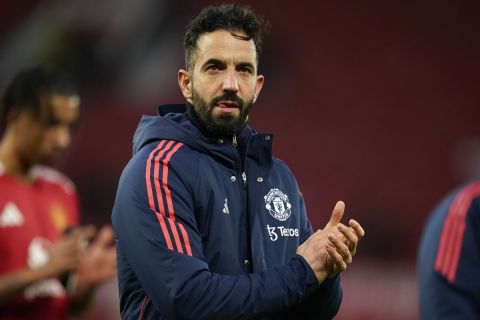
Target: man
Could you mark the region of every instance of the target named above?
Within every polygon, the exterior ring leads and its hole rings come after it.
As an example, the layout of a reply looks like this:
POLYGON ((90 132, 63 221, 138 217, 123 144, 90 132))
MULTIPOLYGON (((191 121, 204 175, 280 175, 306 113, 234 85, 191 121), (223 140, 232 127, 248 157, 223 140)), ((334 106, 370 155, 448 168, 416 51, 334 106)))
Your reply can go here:
POLYGON ((116 235, 121 314, 124 319, 330 319, 337 313, 342 295, 338 275, 351 261, 359 239, 365 234, 360 225, 351 219, 349 227, 339 224, 344 208, 343 202, 338 203, 327 226, 314 234, 306 215, 303 199, 294 177, 284 163, 271 155, 273 135, 257 133, 247 125, 249 111, 261 90, 265 78, 257 73, 258 60, 261 49, 261 23, 251 10, 234 4, 205 8, 187 27, 185 39, 186 70, 179 70, 178 81, 188 105, 160 106, 158 117, 143 117, 134 137, 134 155, 121 176, 112 217, 116 235))
POLYGON ((479 275, 480 263, 480 181, 474 181, 456 190, 444 199, 433 212, 424 229, 418 256, 418 265, 421 319, 480 319, 480 279, 479 275))
POLYGON ((49 166, 55 163, 63 150, 71 143, 71 131, 79 115, 79 97, 72 87, 65 82, 63 77, 52 69, 38 67, 21 72, 6 89, 1 117, 4 132, 0 145, 0 319, 68 319, 70 314, 78 314, 88 303, 97 284, 115 277, 115 250, 113 246, 113 229, 105 226, 89 246, 87 241, 95 235, 94 227, 78 227, 78 211, 76 190, 70 180, 49 166))

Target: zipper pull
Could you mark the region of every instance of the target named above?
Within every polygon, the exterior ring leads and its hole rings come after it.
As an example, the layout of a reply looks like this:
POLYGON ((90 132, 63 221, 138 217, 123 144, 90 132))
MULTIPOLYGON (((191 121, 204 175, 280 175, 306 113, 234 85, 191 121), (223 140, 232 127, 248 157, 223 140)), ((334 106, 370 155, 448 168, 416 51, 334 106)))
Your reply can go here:
POLYGON ((234 133, 232 140, 232 145, 235 147, 237 147, 237 138, 235 134, 234 133))
POLYGON ((247 181, 247 177, 245 172, 243 172, 242 175, 242 179, 244 183, 244 186, 246 186, 247 181))

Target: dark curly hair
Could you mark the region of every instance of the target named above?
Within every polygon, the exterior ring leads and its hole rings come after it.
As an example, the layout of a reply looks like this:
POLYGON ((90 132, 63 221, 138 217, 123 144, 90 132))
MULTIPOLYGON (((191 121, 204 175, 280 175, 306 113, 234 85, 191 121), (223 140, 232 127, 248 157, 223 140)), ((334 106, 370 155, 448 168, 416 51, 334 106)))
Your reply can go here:
POLYGON ((266 31, 267 26, 261 18, 256 16, 254 12, 247 6, 240 6, 236 4, 225 4, 217 6, 209 6, 204 9, 187 25, 184 40, 185 61, 187 70, 192 71, 195 63, 194 56, 197 49, 197 42, 201 35, 218 30, 225 30, 231 32, 243 32, 247 37, 236 37, 247 41, 253 39, 256 49, 256 55, 257 65, 262 49, 263 35, 266 31))
POLYGON ((10 118, 19 112, 25 111, 30 112, 33 116, 38 116, 40 112, 40 102, 41 96, 45 95, 50 96, 55 94, 68 95, 77 95, 78 92, 71 78, 53 66, 36 66, 25 70, 16 75, 12 81, 7 87, 4 93, 0 113, 0 130, 5 129, 10 118))

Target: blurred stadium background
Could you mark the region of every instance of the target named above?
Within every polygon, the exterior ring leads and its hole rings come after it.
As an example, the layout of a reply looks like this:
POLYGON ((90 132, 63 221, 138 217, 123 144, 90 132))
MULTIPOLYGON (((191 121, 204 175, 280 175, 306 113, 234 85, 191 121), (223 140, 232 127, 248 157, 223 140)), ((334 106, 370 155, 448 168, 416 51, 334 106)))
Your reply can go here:
MULTIPOLYGON (((270 31, 259 71, 266 75, 266 85, 254 109, 252 123, 257 130, 276 133, 274 153, 289 164, 299 180, 314 227, 319 228, 325 224, 337 199, 347 202, 347 218, 356 217, 368 231, 354 263, 344 275, 344 301, 337 319, 418 319, 415 265, 416 248, 425 219, 435 203, 453 187, 479 174, 480 168, 480 18, 480 2, 472 0, 404 1, 367 0, 363 1, 266 1, 238 1, 250 5, 270 22, 270 31)), ((3 1, 0 5, 0 88, 4 87, 14 74, 25 67, 41 62, 54 62, 73 73, 82 87, 82 116, 74 144, 59 167, 74 180, 80 192, 84 222, 98 225, 109 223, 118 178, 131 153, 131 137, 141 114, 153 114, 156 104, 183 102, 176 80, 176 71, 183 66, 182 38, 184 27, 191 17, 212 1, 130 0, 42 0, 3 1)), ((111 283, 100 290, 88 319, 119 319, 116 283, 111 283)))

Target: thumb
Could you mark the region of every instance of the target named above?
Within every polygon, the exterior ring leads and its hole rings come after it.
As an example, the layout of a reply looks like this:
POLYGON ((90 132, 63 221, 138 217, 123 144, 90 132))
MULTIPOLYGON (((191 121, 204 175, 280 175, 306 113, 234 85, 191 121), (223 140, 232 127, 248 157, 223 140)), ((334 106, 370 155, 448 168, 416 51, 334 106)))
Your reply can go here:
POLYGON ((94 243, 103 247, 107 247, 112 244, 112 242, 114 238, 114 234, 113 230, 111 226, 104 226, 100 231, 94 243))
POLYGON ((335 226, 339 224, 343 216, 345 208, 345 203, 342 201, 338 201, 335 206, 332 212, 331 218, 327 224, 327 226, 335 226))

